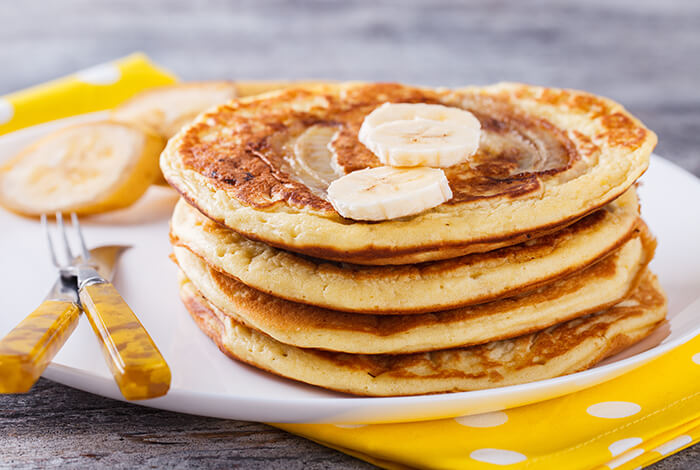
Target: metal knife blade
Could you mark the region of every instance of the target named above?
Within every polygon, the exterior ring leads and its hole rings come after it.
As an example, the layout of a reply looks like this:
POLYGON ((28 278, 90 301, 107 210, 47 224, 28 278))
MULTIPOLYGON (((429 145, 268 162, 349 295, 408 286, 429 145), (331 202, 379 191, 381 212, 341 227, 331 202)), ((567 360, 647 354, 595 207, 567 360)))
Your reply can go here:
MULTIPOLYGON (((87 264, 91 265, 104 279, 111 281, 116 271, 117 263, 122 253, 131 247, 124 245, 106 245, 91 249, 89 262, 87 264)), ((55 300, 72 302, 79 306, 77 280, 77 276, 59 276, 51 289, 45 299, 48 300, 55 300)))
POLYGON ((123 252, 130 248, 130 246, 118 245, 107 245, 90 249, 90 259, 88 264, 92 265, 103 278, 109 281, 112 280, 116 271, 117 262, 123 252))

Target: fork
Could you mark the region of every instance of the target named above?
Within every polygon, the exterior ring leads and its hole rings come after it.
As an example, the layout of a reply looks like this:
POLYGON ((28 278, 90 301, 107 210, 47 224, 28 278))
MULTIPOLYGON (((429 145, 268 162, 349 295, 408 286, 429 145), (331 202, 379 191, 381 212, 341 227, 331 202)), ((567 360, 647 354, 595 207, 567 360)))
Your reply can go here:
POLYGON ((76 213, 71 214, 72 225, 80 246, 79 256, 75 256, 70 246, 62 213, 56 213, 56 224, 62 240, 65 260, 60 263, 48 226, 46 215, 41 215, 41 223, 47 237, 51 261, 59 270, 59 279, 46 301, 0 342, 0 357, 3 352, 32 351, 29 355, 33 360, 20 364, 25 370, 15 374, 26 383, 13 385, 19 389, 31 386, 76 326, 80 310, 84 311, 102 346, 103 353, 116 382, 125 398, 131 400, 150 398, 164 395, 169 390, 171 375, 169 367, 141 323, 111 283, 98 273, 86 245, 76 213))

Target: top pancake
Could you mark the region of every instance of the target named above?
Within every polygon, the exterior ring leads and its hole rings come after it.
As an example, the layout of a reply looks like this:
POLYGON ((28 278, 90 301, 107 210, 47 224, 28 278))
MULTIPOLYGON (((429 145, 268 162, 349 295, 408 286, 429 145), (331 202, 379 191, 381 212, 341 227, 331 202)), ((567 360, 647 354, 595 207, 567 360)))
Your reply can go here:
POLYGON ((291 89, 233 101, 202 115, 171 139, 160 160, 165 178, 205 215, 250 238, 281 248, 321 258, 364 264, 403 264, 447 258, 520 242, 528 236, 546 233, 574 221, 622 194, 645 170, 657 137, 615 102, 582 92, 511 84, 455 90, 435 90, 392 84, 346 84, 291 89), (300 171, 294 144, 297 138, 313 126, 330 127, 328 158, 316 170, 335 178, 352 171, 381 165, 377 158, 356 139, 364 117, 383 102, 415 102, 436 103, 468 109, 481 121, 482 133, 479 149, 469 162, 444 169, 454 196, 446 203, 418 215, 373 224, 341 218, 326 199, 325 185, 300 171))

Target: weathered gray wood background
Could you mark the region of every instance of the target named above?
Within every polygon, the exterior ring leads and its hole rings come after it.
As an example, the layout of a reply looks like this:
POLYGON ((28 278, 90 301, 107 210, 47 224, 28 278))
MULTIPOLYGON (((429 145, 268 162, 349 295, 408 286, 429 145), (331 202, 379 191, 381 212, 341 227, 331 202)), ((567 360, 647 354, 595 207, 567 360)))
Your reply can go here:
MULTIPOLYGON (((311 78, 391 80, 430 85, 482 84, 506 80, 586 89, 621 101, 660 136, 658 152, 700 176, 700 1, 684 0, 491 1, 283 1, 111 0, 68 0, 60 1, 0 1, 0 95, 139 50, 186 79, 226 78, 241 79, 311 78)), ((0 467, 134 467, 347 468, 370 468, 367 464, 263 425, 194 417, 133 406, 89 395, 42 379, 28 396, 0 396, 0 467)), ((700 445, 657 464, 658 469, 700 469, 700 445)))

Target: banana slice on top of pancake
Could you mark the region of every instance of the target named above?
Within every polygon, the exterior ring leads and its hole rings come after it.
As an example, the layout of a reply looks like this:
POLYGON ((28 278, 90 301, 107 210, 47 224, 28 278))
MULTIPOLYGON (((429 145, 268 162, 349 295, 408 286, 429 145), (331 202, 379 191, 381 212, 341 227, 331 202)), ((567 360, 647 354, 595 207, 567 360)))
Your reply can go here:
POLYGON ((0 204, 15 212, 27 215, 58 212, 96 213, 125 207, 136 201, 159 175, 158 156, 165 145, 165 140, 161 137, 128 124, 106 121, 68 127, 50 134, 23 150, 0 168, 0 204))
POLYGON ((443 170, 425 167, 415 168, 397 168, 386 166, 355 171, 332 182, 328 188, 328 196, 335 209, 344 217, 356 220, 365 220, 372 221, 393 219, 422 212, 449 200, 453 196, 443 170))
POLYGON ((420 103, 387 103, 373 110, 364 120, 358 134, 359 140, 377 156, 381 162, 389 166, 370 168, 352 172, 330 183, 328 190, 329 201, 341 216, 350 219, 372 221, 389 220, 416 214, 435 207, 451 199, 452 193, 444 171, 429 167, 446 167, 462 163, 478 149, 480 130, 480 123, 473 114, 462 109, 440 105, 420 103))
POLYGON ((358 139, 377 156, 383 164, 399 167, 413 167, 417 166, 444 167, 452 166, 463 162, 477 151, 481 127, 479 120, 470 112, 459 108, 433 104, 417 103, 391 103, 387 102, 372 111, 364 120, 358 134, 358 139))

